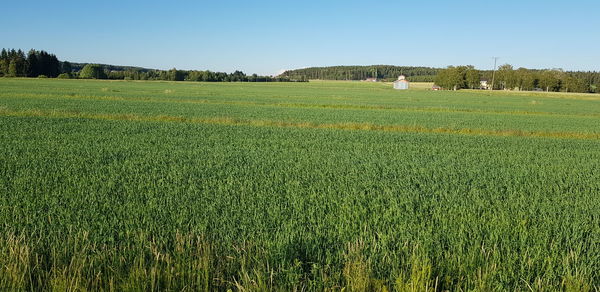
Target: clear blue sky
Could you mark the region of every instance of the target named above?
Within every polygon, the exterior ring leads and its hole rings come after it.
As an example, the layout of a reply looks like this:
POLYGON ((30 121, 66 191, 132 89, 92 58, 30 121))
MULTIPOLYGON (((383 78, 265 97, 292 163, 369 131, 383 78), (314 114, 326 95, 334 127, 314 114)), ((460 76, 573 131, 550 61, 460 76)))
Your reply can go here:
POLYGON ((247 73, 276 74, 279 70, 313 66, 386 64, 442 67, 471 64, 483 69, 489 69, 493 66, 492 55, 501 57, 499 63, 532 68, 562 68, 568 70, 600 70, 600 0, 546 1, 511 0, 501 1, 315 1, 223 1, 111 1, 46 1, 3 1, 0 22, 0 47, 28 49, 43 49, 55 54, 62 60, 139 66, 152 68, 205 69, 230 72, 239 69, 247 73))

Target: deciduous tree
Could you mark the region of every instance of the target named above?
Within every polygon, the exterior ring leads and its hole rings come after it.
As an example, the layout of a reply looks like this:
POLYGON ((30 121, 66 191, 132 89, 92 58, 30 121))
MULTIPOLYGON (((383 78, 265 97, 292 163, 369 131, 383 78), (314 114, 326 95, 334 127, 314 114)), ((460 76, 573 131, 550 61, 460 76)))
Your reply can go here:
POLYGON ((101 65, 95 64, 88 64, 84 66, 84 67, 80 72, 79 77, 85 79, 106 79, 107 77, 106 72, 105 74, 104 69, 101 65))

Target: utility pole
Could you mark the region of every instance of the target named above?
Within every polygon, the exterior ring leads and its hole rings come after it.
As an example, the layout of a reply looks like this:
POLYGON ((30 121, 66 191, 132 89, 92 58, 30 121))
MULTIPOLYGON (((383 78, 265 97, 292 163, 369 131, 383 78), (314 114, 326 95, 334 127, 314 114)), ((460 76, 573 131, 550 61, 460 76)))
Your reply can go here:
POLYGON ((495 73, 497 64, 497 59, 498 61, 499 57, 492 57, 494 60, 494 66, 493 70, 492 81, 490 90, 493 90, 494 86, 495 77, 495 73))

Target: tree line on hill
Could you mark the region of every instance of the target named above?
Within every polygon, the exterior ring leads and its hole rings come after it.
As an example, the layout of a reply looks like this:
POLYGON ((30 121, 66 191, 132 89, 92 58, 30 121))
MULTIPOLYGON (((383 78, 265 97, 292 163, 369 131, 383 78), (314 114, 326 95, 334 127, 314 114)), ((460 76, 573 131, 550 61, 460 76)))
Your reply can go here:
MULTIPOLYGON (((127 71, 129 70, 145 72, 153 70, 151 69, 146 68, 131 66, 111 65, 109 64, 93 64, 96 65, 100 65, 104 70, 108 72, 115 71, 127 71)), ((82 63, 70 62, 73 72, 78 72, 82 70, 85 66, 89 64, 90 63, 82 63)))
POLYGON ((72 79, 76 78, 87 79, 140 80, 194 81, 221 82, 290 82, 307 81, 283 76, 260 76, 256 74, 248 75, 238 70, 232 73, 192 70, 158 70, 133 67, 108 65, 62 62, 53 54, 32 49, 26 55, 22 50, 2 49, 0 56, 0 77, 42 77, 72 79))
POLYGON ((215 72, 207 70, 178 70, 174 68, 170 70, 152 70, 144 71, 137 69, 132 69, 121 71, 112 71, 108 72, 99 79, 146 80, 190 81, 219 82, 300 82, 306 80, 300 80, 284 77, 260 76, 256 74, 248 75, 241 71, 236 71, 232 73, 219 72, 215 72))
POLYGON ((192 70, 179 70, 175 69, 167 70, 156 70, 133 68, 118 71, 114 70, 109 71, 103 65, 95 64, 87 64, 78 72, 77 77, 84 79, 99 79, 122 80, 153 80, 176 81, 194 81, 217 82, 296 82, 303 81, 283 77, 261 76, 256 74, 248 75, 240 71, 236 71, 232 73, 192 70))
POLYGON ((375 65, 371 66, 343 66, 321 67, 313 67, 286 71, 279 76, 305 80, 311 79, 330 80, 365 80, 369 78, 376 78, 383 81, 392 81, 397 79, 401 75, 405 75, 408 80, 416 82, 433 82, 440 69, 427 67, 396 66, 388 65, 375 65))
POLYGON ((539 91, 556 92, 570 92, 593 93, 600 91, 600 72, 586 72, 580 71, 574 72, 564 71, 560 69, 542 70, 522 68, 515 69, 509 63, 501 66, 495 71, 483 71, 477 70, 472 66, 450 66, 446 69, 440 70, 435 79, 435 84, 445 89, 455 90, 462 89, 483 89, 506 90, 539 91), (485 80, 485 88, 481 81, 485 80))

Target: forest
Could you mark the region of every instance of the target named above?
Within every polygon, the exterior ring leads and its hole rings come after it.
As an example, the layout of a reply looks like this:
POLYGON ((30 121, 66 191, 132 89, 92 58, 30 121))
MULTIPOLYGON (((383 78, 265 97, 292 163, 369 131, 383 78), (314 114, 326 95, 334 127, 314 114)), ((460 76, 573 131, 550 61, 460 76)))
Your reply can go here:
POLYGON ((0 56, 0 76, 15 77, 57 77, 60 73, 69 72, 72 70, 68 62, 60 62, 55 55, 42 51, 30 50, 27 55, 21 50, 10 50, 2 49, 0 56))
POLYGON ((368 78, 376 78, 383 81, 392 81, 398 78, 399 75, 405 75, 410 80, 414 82, 433 82, 440 69, 436 68, 424 67, 398 66, 386 65, 374 65, 372 66, 342 66, 320 67, 314 67, 285 71, 281 76, 298 79, 310 79, 333 80, 364 80, 368 78))
POLYGON ((44 51, 31 50, 26 54, 23 50, 7 49, 2 49, 0 56, 0 77, 26 77, 74 79, 78 78, 85 79, 140 80, 194 81, 221 82, 285 82, 306 81, 306 79, 297 79, 281 76, 274 77, 270 76, 260 76, 256 74, 247 75, 241 71, 231 73, 194 70, 178 70, 174 68, 170 70, 160 70, 135 67, 80 63, 71 63, 67 61, 59 61, 55 55, 44 51))

